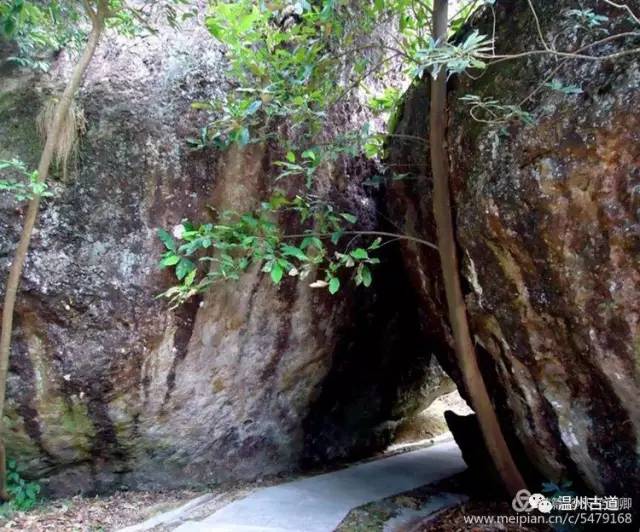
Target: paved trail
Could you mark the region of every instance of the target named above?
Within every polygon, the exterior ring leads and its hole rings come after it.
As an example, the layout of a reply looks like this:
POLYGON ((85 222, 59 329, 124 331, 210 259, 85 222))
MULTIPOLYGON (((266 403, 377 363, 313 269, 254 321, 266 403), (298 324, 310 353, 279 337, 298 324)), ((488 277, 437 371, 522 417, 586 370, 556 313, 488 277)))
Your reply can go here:
POLYGON ((352 466, 345 469, 257 490, 242 498, 227 505, 201 521, 189 521, 174 530, 178 532, 332 532, 353 508, 434 482, 453 475, 466 469, 459 450, 454 441, 446 441, 426 448, 352 466))

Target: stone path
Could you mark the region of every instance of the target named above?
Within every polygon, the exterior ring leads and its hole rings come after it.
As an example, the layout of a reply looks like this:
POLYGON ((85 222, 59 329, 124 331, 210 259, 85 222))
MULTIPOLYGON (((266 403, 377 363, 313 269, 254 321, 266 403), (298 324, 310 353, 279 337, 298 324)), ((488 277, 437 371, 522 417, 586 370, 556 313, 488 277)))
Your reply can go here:
POLYGON ((356 465, 337 471, 256 490, 245 497, 229 504, 201 521, 189 521, 176 528, 178 532, 332 532, 352 509, 361 505, 435 482, 460 472, 466 468, 456 443, 450 440, 429 447, 356 465))

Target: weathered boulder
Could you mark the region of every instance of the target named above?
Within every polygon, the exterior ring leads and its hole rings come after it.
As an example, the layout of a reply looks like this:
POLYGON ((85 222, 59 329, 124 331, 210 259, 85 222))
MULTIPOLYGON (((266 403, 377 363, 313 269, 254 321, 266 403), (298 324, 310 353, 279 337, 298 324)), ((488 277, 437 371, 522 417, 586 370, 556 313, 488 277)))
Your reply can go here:
MULTIPOLYGON (((251 272, 237 284, 220 285, 201 299, 172 312, 157 296, 172 280, 156 267, 161 247, 154 233, 158 227, 171 227, 185 217, 206 220, 210 207, 242 209, 254 207, 270 193, 274 148, 267 144, 225 154, 189 151, 184 140, 200 127, 204 118, 191 109, 191 101, 217 98, 227 89, 223 54, 204 29, 166 29, 154 36, 128 41, 110 36, 99 48, 79 98, 87 122, 77 158, 71 162, 66 181, 57 173, 50 182, 56 197, 44 201, 22 283, 17 308, 6 417, 8 452, 21 463, 27 476, 42 479, 50 493, 98 492, 115 487, 172 486, 260 476, 296 469, 302 462, 343 458, 384 446, 393 432, 394 420, 419 407, 431 378, 439 385, 443 375, 431 359, 434 347, 417 340, 411 290, 398 275, 370 290, 354 290, 332 297, 290 277, 278 289, 261 272, 251 272)), ((0 82, 0 158, 19 157, 33 167, 41 150, 33 120, 46 97, 58 89, 71 62, 63 52, 47 76, 20 71, 3 64, 0 82)), ((362 191, 369 167, 354 160, 338 167, 326 187, 342 203, 356 205, 369 224, 376 224, 374 200, 362 191)), ((25 210, 4 198, 0 206, 0 268, 3 284, 25 210)), ((339 121, 344 124, 362 111, 348 102, 339 121)), ((400 263, 397 251, 390 250, 387 270, 400 263)))
MULTIPOLYGON (((464 78, 452 82, 449 98, 450 113, 448 137, 457 232, 473 335, 504 428, 517 436, 532 463, 547 479, 571 479, 603 494, 640 495, 640 201, 640 56, 632 53, 610 61, 564 60, 543 54, 497 63, 476 79, 464 78), (460 98, 468 93, 495 99, 506 105, 521 105, 536 118, 531 126, 515 120, 503 125, 476 122, 460 98), (543 84, 553 80, 561 87, 578 86, 582 92, 553 90, 543 84)), ((435 240, 426 144, 429 101, 426 81, 409 89, 395 133, 419 138, 397 137, 390 141, 390 159, 397 171, 417 178, 393 182, 387 204, 408 233, 435 240)), ((405 244, 405 262, 421 299, 424 328, 446 340, 450 338, 445 316, 437 253, 427 248, 405 244)), ((526 0, 496 3, 497 52, 510 54, 541 47, 535 23, 526 0)), ((538 3, 543 35, 560 50, 574 50, 594 39, 566 13, 575 2, 538 3)), ((632 23, 624 11, 596 1, 582 4, 610 17, 605 30, 618 33, 632 29, 632 23)), ((638 38, 610 41, 596 52, 609 53, 638 46, 638 38)), ((490 12, 474 21, 482 33, 490 35, 493 21, 490 12)))

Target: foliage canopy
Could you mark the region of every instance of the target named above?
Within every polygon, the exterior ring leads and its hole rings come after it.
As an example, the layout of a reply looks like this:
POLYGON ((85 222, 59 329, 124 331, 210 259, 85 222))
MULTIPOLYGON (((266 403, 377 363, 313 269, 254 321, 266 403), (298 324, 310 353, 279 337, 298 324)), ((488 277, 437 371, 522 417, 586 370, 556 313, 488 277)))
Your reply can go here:
MULTIPOLYGON (((333 226, 327 227, 327 212, 336 208, 315 191, 316 178, 332 163, 343 156, 363 154, 376 160, 384 176, 401 179, 383 165, 385 131, 366 125, 360 129, 343 132, 326 132, 326 119, 352 93, 369 94, 369 111, 392 119, 403 88, 426 73, 435 77, 443 68, 449 76, 483 71, 495 60, 510 59, 496 53, 493 35, 482 35, 476 30, 466 30, 455 40, 440 43, 430 35, 432 1, 384 0, 349 2, 336 0, 268 2, 212 0, 206 20, 207 29, 226 48, 233 88, 223 101, 193 103, 211 117, 198 136, 188 140, 193 149, 221 149, 269 140, 279 143, 283 156, 275 164, 280 170, 274 180, 275 196, 254 213, 222 213, 216 221, 199 225, 185 220, 184 243, 167 250, 161 266, 175 269, 178 284, 164 294, 176 303, 210 286, 215 280, 234 278, 254 262, 260 262, 276 284, 282 281, 282 272, 309 275, 311 270, 318 271, 318 281, 311 286, 325 287, 335 294, 338 272, 353 267, 355 284, 362 284, 363 268, 369 283, 371 259, 365 264, 355 263, 351 249, 369 249, 361 240, 371 236, 364 231, 340 245, 340 237, 348 232, 357 233, 356 217, 350 213, 333 214, 333 226), (309 239, 302 244, 278 228, 278 220, 284 211, 297 211, 303 236, 319 238, 312 259, 307 255, 309 239), (388 83, 388 72, 400 70, 405 77, 401 87, 388 83), (286 179, 288 196, 277 187, 286 179), (283 136, 278 126, 289 124, 288 134, 283 136), (304 267, 291 259, 304 261, 304 267), (291 196, 291 183, 296 192, 291 196)), ((474 120, 496 127, 497 134, 506 134, 505 126, 513 121, 531 125, 536 118, 519 103, 504 103, 496 98, 467 94, 462 99, 474 120)), ((564 13, 576 30, 593 35, 609 18, 590 9, 575 8, 564 13)), ((458 3, 458 10, 450 19, 451 32, 460 30, 475 11, 482 8, 492 11, 494 0, 469 0, 458 3)), ((570 96, 581 93, 581 89, 552 78, 542 80, 536 91, 548 89, 570 96)), ((573 54, 552 50, 540 34, 544 49, 520 54, 511 59, 544 53, 567 59, 573 54)), ((533 4, 529 2, 534 20, 540 24, 533 4)), ((613 37, 606 32, 605 43, 613 37)), ((592 39, 589 47, 599 44, 592 39)))

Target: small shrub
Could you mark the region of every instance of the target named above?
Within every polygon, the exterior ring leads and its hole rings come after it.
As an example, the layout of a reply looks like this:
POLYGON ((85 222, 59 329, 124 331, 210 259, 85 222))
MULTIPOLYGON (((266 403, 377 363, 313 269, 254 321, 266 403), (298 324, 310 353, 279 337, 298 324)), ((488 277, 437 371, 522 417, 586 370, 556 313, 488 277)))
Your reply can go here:
POLYGON ((41 488, 39 483, 25 480, 21 475, 19 469, 15 460, 8 459, 7 462, 7 490, 12 497, 11 501, 0 506, 0 515, 5 515, 15 511, 24 511, 32 509, 38 502, 38 498, 41 488))

